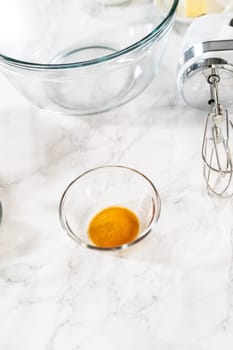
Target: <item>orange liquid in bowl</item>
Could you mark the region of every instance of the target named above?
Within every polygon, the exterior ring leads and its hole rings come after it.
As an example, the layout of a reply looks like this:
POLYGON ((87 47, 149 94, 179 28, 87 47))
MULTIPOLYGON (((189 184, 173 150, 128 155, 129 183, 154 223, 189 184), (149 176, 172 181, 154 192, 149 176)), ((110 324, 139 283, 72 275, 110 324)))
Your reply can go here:
POLYGON ((94 216, 89 225, 88 230, 88 234, 90 239, 96 246, 104 248, 109 248, 118 246, 132 242, 138 235, 140 226, 138 217, 130 210, 124 207, 115 206, 104 209, 94 216))

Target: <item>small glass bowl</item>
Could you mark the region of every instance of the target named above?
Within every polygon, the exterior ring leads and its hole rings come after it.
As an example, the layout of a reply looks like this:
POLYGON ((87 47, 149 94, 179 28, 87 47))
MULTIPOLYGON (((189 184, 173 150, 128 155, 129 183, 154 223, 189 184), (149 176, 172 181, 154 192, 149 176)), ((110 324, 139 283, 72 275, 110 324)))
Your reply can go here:
POLYGON ((62 226, 69 236, 83 246, 87 248, 106 251, 124 249, 139 242, 148 235, 151 231, 153 223, 157 222, 159 218, 161 209, 161 204, 159 195, 153 183, 143 174, 133 169, 122 166, 104 166, 89 170, 82 174, 69 184, 62 196, 59 209, 59 215, 62 226), (128 208, 136 214, 140 223, 140 228, 139 233, 135 239, 129 243, 108 248, 104 248, 96 246, 91 242, 88 236, 88 227, 91 220, 100 210, 114 206, 119 206, 128 208))

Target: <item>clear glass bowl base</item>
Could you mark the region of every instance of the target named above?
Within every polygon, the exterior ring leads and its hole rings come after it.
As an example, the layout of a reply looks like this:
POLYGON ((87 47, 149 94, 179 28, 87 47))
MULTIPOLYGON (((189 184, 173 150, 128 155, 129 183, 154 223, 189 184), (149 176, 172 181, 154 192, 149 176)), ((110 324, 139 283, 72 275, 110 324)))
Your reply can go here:
MULTIPOLYGON (((47 95, 53 105, 54 103, 59 110, 69 111, 71 114, 80 115, 94 114, 106 111, 118 106, 124 104, 132 99, 145 89, 146 86, 153 80, 154 76, 151 69, 149 77, 144 71, 144 67, 139 64, 120 65, 118 69, 117 66, 106 66, 106 70, 101 64, 100 67, 94 66, 93 70, 91 66, 73 72, 72 79, 67 79, 64 72, 61 71, 57 73, 57 79, 46 84, 47 95)), ((73 48, 56 56, 51 62, 54 64, 64 64, 78 61, 81 62, 96 57, 105 56, 117 51, 113 48, 105 46, 86 46, 88 47, 73 48)))

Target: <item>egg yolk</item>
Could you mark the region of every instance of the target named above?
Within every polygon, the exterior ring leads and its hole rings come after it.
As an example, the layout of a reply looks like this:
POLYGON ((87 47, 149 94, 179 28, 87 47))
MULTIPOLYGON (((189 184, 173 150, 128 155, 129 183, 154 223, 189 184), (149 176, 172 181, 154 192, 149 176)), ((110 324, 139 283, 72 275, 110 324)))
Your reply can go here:
POLYGON ((137 236, 139 232, 139 221, 136 215, 130 210, 124 207, 119 207, 109 207, 104 209, 94 216, 89 225, 88 230, 88 234, 90 239, 96 246, 104 248, 110 248, 118 246, 132 242, 137 236))

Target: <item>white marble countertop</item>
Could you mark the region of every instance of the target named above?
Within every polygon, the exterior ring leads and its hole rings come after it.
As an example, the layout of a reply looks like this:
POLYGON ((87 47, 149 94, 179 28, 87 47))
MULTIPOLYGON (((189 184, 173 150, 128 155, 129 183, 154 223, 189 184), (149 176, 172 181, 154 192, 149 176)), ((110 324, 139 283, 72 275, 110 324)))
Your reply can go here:
POLYGON ((173 32, 160 74, 143 94, 125 106, 104 114, 92 117, 77 117, 59 116, 36 109, 20 96, 4 77, 0 77, 1 102, 0 107, 0 194, 4 207, 4 217, 0 232, 0 350, 132 350, 233 350, 233 273, 231 266, 233 251, 233 200, 219 200, 211 198, 206 194, 202 173, 202 165, 200 153, 205 115, 181 103, 174 90, 176 49, 179 45, 180 37, 173 32), (102 253, 90 251, 77 245, 67 237, 60 226, 58 215, 58 202, 65 187, 73 178, 89 168, 107 164, 119 164, 134 167, 149 176, 159 190, 162 201, 162 214, 155 231, 140 244, 124 253, 102 253))

